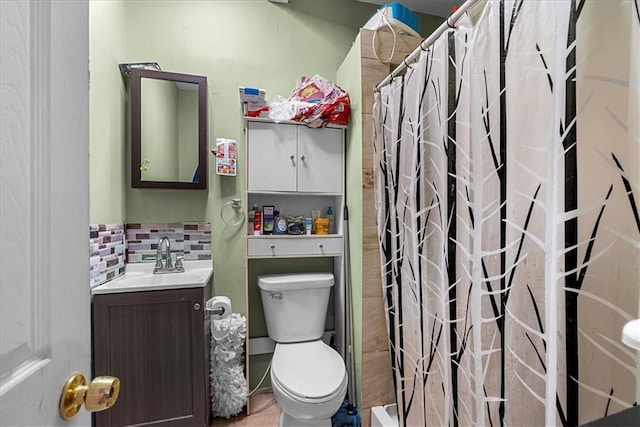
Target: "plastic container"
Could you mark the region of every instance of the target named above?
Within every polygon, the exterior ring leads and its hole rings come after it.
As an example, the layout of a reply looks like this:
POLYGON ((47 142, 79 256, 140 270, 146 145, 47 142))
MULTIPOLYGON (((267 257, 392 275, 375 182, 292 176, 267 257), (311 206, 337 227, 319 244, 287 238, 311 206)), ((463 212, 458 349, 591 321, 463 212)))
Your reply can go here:
POLYGON ((274 229, 274 223, 275 217, 274 215, 275 211, 275 207, 271 205, 263 205, 263 234, 268 235, 273 233, 274 229))
POLYGON ((302 235, 306 233, 305 224, 305 218, 302 216, 294 216, 290 215, 286 216, 287 224, 287 234, 294 235, 302 235))
POLYGON ((315 232, 316 234, 314 222, 315 224, 315 219, 320 217, 321 213, 320 210, 313 210, 311 211, 312 225, 312 233, 315 234, 315 232))
POLYGON ((330 223, 329 218, 315 218, 314 220, 314 224, 315 234, 324 235, 330 234, 329 233, 329 227, 330 223))
POLYGON ((258 210, 254 211, 254 215, 253 232, 254 235, 261 235, 262 233, 262 211, 258 210))
POLYGON ((375 30, 390 25, 403 33, 414 36, 419 36, 419 18, 411 10, 399 3, 393 2, 381 7, 369 20, 363 27, 364 29, 375 30))
POLYGON ((253 234, 254 229, 253 225, 254 221, 255 210, 256 212, 258 209, 258 205, 254 203, 252 210, 248 212, 248 234, 253 234))
POLYGON ((274 225, 273 234, 281 235, 286 234, 287 234, 287 222, 285 217, 281 216, 279 211, 277 209, 274 213, 275 217, 274 221, 274 225))
POLYGON ((334 222, 334 216, 332 206, 328 206, 326 213, 326 216, 329 221, 329 229, 328 233, 331 234, 335 233, 334 222))

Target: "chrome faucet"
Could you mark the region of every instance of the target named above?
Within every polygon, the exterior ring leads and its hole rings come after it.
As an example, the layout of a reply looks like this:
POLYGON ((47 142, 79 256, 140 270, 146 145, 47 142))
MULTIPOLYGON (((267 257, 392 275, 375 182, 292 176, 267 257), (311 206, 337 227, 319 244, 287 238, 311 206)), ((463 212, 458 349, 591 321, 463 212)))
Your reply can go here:
POLYGON ((169 273, 184 272, 184 267, 183 267, 181 258, 177 258, 175 265, 176 266, 172 265, 171 254, 171 247, 169 238, 166 236, 164 236, 159 239, 157 246, 156 258, 156 262, 155 267, 153 273, 156 274, 169 273), (166 252, 162 251, 164 246, 166 242, 166 252))

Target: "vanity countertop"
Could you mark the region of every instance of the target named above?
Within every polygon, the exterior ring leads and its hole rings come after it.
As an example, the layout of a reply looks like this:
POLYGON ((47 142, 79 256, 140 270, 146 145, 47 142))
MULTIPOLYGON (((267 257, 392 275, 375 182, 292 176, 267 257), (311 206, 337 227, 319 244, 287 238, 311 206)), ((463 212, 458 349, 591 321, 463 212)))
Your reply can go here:
POLYGON ((205 287, 211 278, 213 271, 213 262, 210 260, 199 260, 197 261, 183 261, 185 272, 179 273, 153 274, 154 263, 136 263, 126 264, 125 269, 125 274, 115 279, 96 287, 91 290, 92 295, 103 294, 175 289, 205 287))

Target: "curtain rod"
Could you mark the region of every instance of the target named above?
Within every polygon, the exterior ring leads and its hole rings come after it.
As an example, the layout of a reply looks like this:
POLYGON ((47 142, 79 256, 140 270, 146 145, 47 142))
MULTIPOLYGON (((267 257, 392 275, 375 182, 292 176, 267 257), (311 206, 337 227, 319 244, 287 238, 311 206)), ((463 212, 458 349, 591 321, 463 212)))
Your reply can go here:
POLYGON ((446 31, 456 27, 449 22, 455 23, 467 11, 480 0, 468 0, 453 13, 435 30, 427 38, 423 40, 417 48, 406 57, 404 59, 401 64, 397 67, 378 84, 375 88, 376 91, 379 91, 381 87, 389 83, 392 79, 400 74, 408 65, 408 63, 414 61, 419 55, 421 50, 426 50, 427 47, 434 43, 437 38, 446 31))

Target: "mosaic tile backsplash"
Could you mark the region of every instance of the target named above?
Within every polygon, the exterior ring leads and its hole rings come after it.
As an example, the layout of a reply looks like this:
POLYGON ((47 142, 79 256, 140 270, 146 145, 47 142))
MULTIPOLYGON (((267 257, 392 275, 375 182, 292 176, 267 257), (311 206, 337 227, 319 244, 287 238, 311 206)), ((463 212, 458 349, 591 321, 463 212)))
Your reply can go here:
POLYGON ((90 288, 96 287, 123 274, 125 269, 125 263, 150 262, 156 262, 157 241, 165 235, 170 239, 172 259, 181 257, 185 260, 205 260, 212 259, 211 250, 211 226, 209 222, 183 222, 179 223, 138 223, 116 224, 96 224, 90 226, 90 288))
POLYGON ((183 260, 204 260, 211 259, 211 227, 209 222, 186 222, 182 223, 126 223, 127 257, 127 262, 156 262, 157 241, 165 235, 170 239, 172 259, 183 256, 183 260))
POLYGON ((90 265, 90 287, 93 288, 123 274, 125 267, 125 253, 124 224, 96 224, 90 226, 90 257, 89 261, 90 265))

